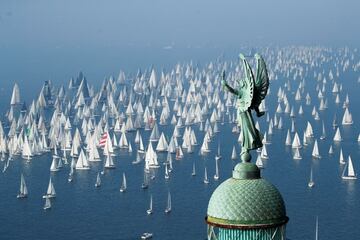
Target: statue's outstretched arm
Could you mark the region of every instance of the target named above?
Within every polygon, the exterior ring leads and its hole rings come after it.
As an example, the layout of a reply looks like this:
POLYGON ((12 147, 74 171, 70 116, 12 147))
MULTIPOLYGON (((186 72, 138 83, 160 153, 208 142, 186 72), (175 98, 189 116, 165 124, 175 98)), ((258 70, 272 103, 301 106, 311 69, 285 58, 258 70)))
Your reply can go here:
POLYGON ((225 79, 225 71, 223 71, 222 76, 222 82, 221 80, 222 85, 225 89, 233 94, 238 95, 239 95, 239 92, 227 84, 226 80, 225 79))

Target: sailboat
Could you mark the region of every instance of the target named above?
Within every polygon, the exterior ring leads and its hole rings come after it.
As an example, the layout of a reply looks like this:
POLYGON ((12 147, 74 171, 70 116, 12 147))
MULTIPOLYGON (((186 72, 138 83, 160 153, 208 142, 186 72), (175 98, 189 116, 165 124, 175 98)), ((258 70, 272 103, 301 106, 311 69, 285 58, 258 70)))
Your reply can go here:
POLYGON ((340 149, 339 162, 341 164, 346 164, 345 160, 344 159, 342 148, 340 149))
POLYGON ((52 161, 52 163, 50 169, 51 172, 55 172, 60 170, 58 167, 57 161, 57 157, 56 159, 54 155, 52 161))
POLYGON ((68 178, 68 182, 72 182, 73 180, 74 170, 73 166, 70 166, 70 170, 68 178))
POLYGON ((138 152, 143 153, 145 152, 145 150, 142 139, 141 134, 139 137, 139 147, 138 152))
POLYGON ((206 155, 206 153, 210 152, 210 151, 207 138, 205 137, 208 135, 205 135, 203 143, 200 150, 201 155, 206 155))
POLYGON ((45 200, 45 204, 43 208, 45 210, 51 209, 51 202, 50 198, 46 198, 45 200))
POLYGON ((149 168, 158 168, 161 166, 158 163, 157 154, 153 149, 152 144, 153 143, 149 142, 148 148, 146 152, 145 158, 145 162, 147 163, 149 168))
POLYGON ((30 161, 32 157, 32 153, 30 145, 28 141, 28 139, 26 135, 25 136, 24 141, 22 149, 22 157, 28 161, 26 162, 30 162, 30 161))
POLYGON ((256 162, 256 166, 261 169, 263 168, 263 162, 260 155, 258 154, 256 162))
POLYGON ((170 178, 169 173, 168 164, 165 164, 165 179, 169 179, 170 178))
POLYGON ((215 158, 215 171, 214 180, 218 180, 219 178, 219 170, 218 163, 218 159, 215 158))
POLYGON ((42 198, 52 198, 56 197, 56 192, 53 184, 52 181, 51 176, 50 178, 46 194, 42 196, 44 197, 42 198))
POLYGON ((19 87, 17 83, 15 83, 13 89, 11 100, 10 104, 12 105, 16 105, 20 104, 20 92, 19 87))
POLYGON ((168 147, 168 144, 166 139, 164 133, 161 133, 161 135, 156 148, 156 151, 163 152, 163 151, 167 151, 168 147))
POLYGON ((133 162, 132 160, 132 164, 136 164, 140 163, 142 159, 139 152, 137 152, 136 154, 136 158, 133 162))
POLYGON ((196 170, 195 161, 193 164, 192 170, 192 174, 190 175, 195 176, 196 174, 196 170))
POLYGON ((292 148, 301 148, 300 138, 299 137, 297 132, 296 131, 292 144, 292 148))
POLYGON ((123 177, 122 184, 120 188, 120 192, 125 192, 125 191, 127 188, 127 183, 125 173, 123 173, 123 177))
POLYGON ((148 215, 152 214, 153 212, 153 199, 151 194, 150 199, 150 204, 149 209, 146 210, 148 211, 146 211, 148 215))
POLYGON ((216 160, 218 160, 222 158, 221 153, 220 147, 220 143, 218 143, 218 147, 216 156, 215 157, 216 160))
POLYGON ((181 146, 177 146, 179 147, 176 147, 176 160, 179 160, 183 158, 184 156, 183 150, 182 150, 181 146))
POLYGON ((305 132, 306 137, 310 138, 314 136, 314 132, 312 127, 310 123, 311 122, 307 122, 307 124, 305 132))
POLYGON ((204 176, 204 180, 202 181, 206 184, 210 183, 209 182, 207 173, 207 169, 205 166, 204 176))
POLYGON ((332 124, 332 125, 334 129, 338 126, 337 120, 337 116, 335 113, 334 118, 332 124))
POLYGON ((318 144, 316 139, 315 141, 312 153, 312 157, 317 158, 321 158, 320 154, 319 153, 318 144))
POLYGON ((352 116, 348 109, 349 108, 346 108, 342 119, 342 125, 352 125, 353 123, 352 116))
POLYGON ((153 233, 146 232, 142 234, 141 238, 142 240, 151 239, 153 235, 153 233))
POLYGON ((237 155, 235 146, 233 146, 231 158, 232 160, 236 160, 237 159, 237 155))
POLYGON ((295 152, 293 158, 295 160, 301 160, 302 158, 302 157, 300 153, 299 148, 295 148, 295 152))
POLYGON ((322 122, 322 135, 320 137, 321 140, 324 140, 326 137, 326 132, 324 122, 322 122))
POLYGON ((342 141, 341 132, 340 134, 340 130, 341 129, 337 128, 335 135, 333 139, 333 141, 338 142, 342 141))
POLYGON ((266 150, 266 145, 263 145, 260 156, 261 156, 262 159, 268 159, 267 148, 266 150))
POLYGON ((81 150, 79 157, 77 161, 75 169, 76 168, 78 170, 89 170, 90 168, 90 166, 87 158, 83 150, 81 150))
POLYGON ((112 169, 116 168, 115 164, 114 164, 112 156, 109 154, 106 156, 106 160, 105 163, 104 168, 111 169, 112 169))
POLYGON ((148 176, 145 170, 144 173, 143 182, 141 187, 143 188, 141 189, 147 189, 149 185, 148 182, 148 176))
POLYGON ((313 169, 311 168, 310 174, 310 178, 308 183, 308 187, 310 188, 314 187, 315 184, 313 180, 313 169))
POLYGON ((96 180, 95 187, 97 187, 97 188, 101 186, 101 182, 100 173, 98 173, 97 176, 96 180))
POLYGON ((20 186, 19 195, 18 193, 17 198, 26 198, 28 194, 28 192, 27 188, 23 174, 21 174, 21 179, 20 186))
POLYGON ((350 155, 349 154, 348 160, 347 167, 345 167, 342 175, 342 179, 348 180, 352 180, 357 179, 357 178, 353 165, 352 160, 350 155), (346 171, 347 169, 347 173, 346 175, 346 171))
POLYGON ((167 203, 167 207, 165 209, 165 213, 170 213, 172 209, 171 199, 171 195, 169 191, 168 193, 167 203))
POLYGON ((167 157, 167 162, 166 160, 165 164, 170 166, 168 166, 168 171, 169 173, 172 172, 173 168, 173 163, 172 156, 170 152, 168 152, 167 157))

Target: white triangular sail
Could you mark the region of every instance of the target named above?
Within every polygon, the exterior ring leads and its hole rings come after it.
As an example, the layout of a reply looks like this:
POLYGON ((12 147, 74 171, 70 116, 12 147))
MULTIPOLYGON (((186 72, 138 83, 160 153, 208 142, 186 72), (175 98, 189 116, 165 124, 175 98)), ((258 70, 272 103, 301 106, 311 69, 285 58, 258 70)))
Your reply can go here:
POLYGON ((13 89, 11 100, 11 103, 9 104, 14 105, 20 104, 20 92, 19 87, 17 83, 15 83, 13 89))
POLYGON ((167 151, 168 147, 168 144, 166 139, 164 133, 161 133, 161 135, 157 145, 156 150, 161 152, 166 151, 167 151))
POLYGON ((348 109, 349 108, 346 108, 342 119, 342 125, 352 125, 353 123, 352 115, 351 114, 348 109))
POLYGON ((25 180, 23 174, 21 174, 21 179, 19 193, 17 196, 17 198, 23 198, 27 197, 28 193, 28 192, 25 180))
POLYGON ((145 163, 146 161, 150 169, 151 168, 159 168, 159 166, 156 152, 153 149, 152 144, 153 143, 149 142, 148 148, 145 155, 145 163))
POLYGON ((260 155, 258 155, 257 158, 256 162, 256 166, 261 169, 263 168, 263 162, 260 155))
POLYGON ((292 148, 299 148, 303 147, 301 145, 300 139, 297 132, 296 131, 292 144, 292 148))
POLYGON ((83 150, 81 148, 81 151, 75 167, 78 170, 89 170, 90 168, 90 166, 87 158, 83 150))
POLYGON ((301 157, 299 148, 295 148, 294 153, 293 159, 295 160, 299 160, 302 159, 302 155, 301 157))
POLYGON ((48 186, 46 194, 42 197, 45 198, 51 198, 56 197, 56 193, 52 180, 52 178, 50 177, 48 186))
POLYGON ((114 169, 115 167, 115 163, 114 165, 113 159, 111 155, 107 155, 106 158, 104 168, 110 169, 114 169))
POLYGON ((57 162, 57 158, 53 157, 52 162, 50 169, 51 173, 52 172, 60 171, 59 170, 57 162))
POLYGON ((313 146, 312 156, 315 158, 321 158, 320 154, 319 153, 318 144, 317 140, 315 140, 314 147, 313 146))
POLYGON ((344 170, 342 176, 343 179, 357 179, 357 178, 354 168, 350 154, 348 158, 347 168, 344 168, 344 170), (345 173, 346 171, 347 169, 347 174, 345 173))
POLYGON ((231 158, 232 160, 236 160, 237 158, 237 154, 235 146, 233 146, 231 158))
POLYGON ((343 140, 342 139, 339 127, 338 127, 335 134, 333 139, 335 142, 339 142, 343 140))

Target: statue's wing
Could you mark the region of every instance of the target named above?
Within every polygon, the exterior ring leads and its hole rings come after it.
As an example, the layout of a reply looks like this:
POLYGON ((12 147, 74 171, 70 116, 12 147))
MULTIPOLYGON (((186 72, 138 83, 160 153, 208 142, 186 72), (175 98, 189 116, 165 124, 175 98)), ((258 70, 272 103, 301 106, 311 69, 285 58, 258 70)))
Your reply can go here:
POLYGON ((241 60, 242 58, 245 74, 245 78, 241 80, 239 86, 239 91, 238 89, 239 94, 238 107, 241 112, 247 111, 248 109, 251 105, 253 100, 254 88, 254 78, 253 73, 249 64, 246 60, 243 55, 240 55, 241 60))
POLYGON ((254 54, 257 62, 257 71, 254 86, 254 91, 253 106, 259 106, 261 102, 265 97, 267 93, 269 85, 269 79, 267 70, 265 62, 262 57, 258 54, 254 54))

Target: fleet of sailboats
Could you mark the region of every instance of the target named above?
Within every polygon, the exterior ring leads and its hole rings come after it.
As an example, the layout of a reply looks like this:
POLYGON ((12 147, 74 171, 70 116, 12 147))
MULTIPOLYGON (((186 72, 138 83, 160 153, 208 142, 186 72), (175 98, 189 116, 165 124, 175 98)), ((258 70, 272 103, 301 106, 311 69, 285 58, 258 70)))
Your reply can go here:
MULTIPOLYGON (((72 80, 71 87, 75 92, 74 96, 52 86, 48 97, 43 91, 28 107, 25 103, 21 106, 19 85, 15 84, 13 89, 9 109, 5 117, 7 127, 5 131, 1 121, 0 126, 0 156, 4 173, 18 157, 24 159, 29 166, 38 156, 47 154, 46 170, 50 172, 54 180, 62 176, 60 171, 69 171, 68 181, 76 185, 79 173, 92 174, 97 171, 95 187, 100 188, 102 180, 106 183, 110 169, 122 169, 124 163, 123 155, 131 156, 135 168, 141 168, 140 177, 143 177, 142 189, 152 188, 152 184, 158 184, 153 180, 159 172, 169 183, 175 179, 178 163, 188 162, 188 156, 195 156, 199 152, 202 158, 207 160, 215 158, 215 162, 204 168, 204 183, 209 185, 208 170, 216 182, 220 177, 220 168, 227 159, 238 160, 237 146, 223 141, 228 135, 220 135, 223 123, 229 124, 233 135, 241 141, 242 131, 236 118, 236 100, 222 90, 216 76, 220 68, 216 70, 214 66, 201 70, 191 63, 179 67, 179 72, 163 72, 159 80, 153 70, 138 74, 131 82, 130 89, 120 84, 128 84, 124 76, 119 77, 121 83, 111 78, 104 80, 102 88, 98 92, 82 78, 77 85, 72 80), (215 143, 218 139, 217 151, 213 151, 215 143), (48 113, 50 117, 45 114, 46 109, 52 109, 48 113)), ((339 83, 322 73, 314 73, 317 83, 315 96, 305 86, 305 78, 302 71, 296 70, 299 87, 294 89, 289 83, 272 90, 277 90, 275 108, 269 111, 263 102, 261 107, 266 113, 266 120, 256 122, 257 129, 264 129, 263 145, 256 159, 256 164, 259 168, 268 167, 271 161, 264 161, 269 158, 267 149, 271 143, 276 144, 277 138, 282 145, 290 146, 289 157, 297 160, 308 161, 310 154, 315 159, 326 158, 326 154, 319 151, 328 147, 327 140, 320 142, 334 133, 333 142, 329 149, 329 153, 339 157, 339 163, 345 166, 341 177, 345 180, 353 180, 357 178, 355 171, 356 164, 350 157, 345 161, 341 143, 348 137, 346 129, 353 127, 354 122, 349 97, 344 91, 339 83), (335 112, 332 127, 324 114, 331 103, 340 104, 343 99, 343 117, 337 120, 335 112), (333 88, 329 90, 326 81, 333 83, 333 88), (331 90, 334 94, 333 99, 326 95, 331 90), (305 120, 308 113, 313 116, 305 120)), ((45 201, 44 209, 51 209, 51 199, 57 196, 51 176, 47 190, 43 197, 45 201)), ((26 198, 29 192, 22 173, 17 198, 26 198)), ((192 176, 196 176, 196 166, 199 162, 194 161, 188 165, 192 176)), ((123 172, 120 192, 127 191, 127 179, 123 172)), ((165 213, 172 212, 171 195, 169 191, 165 213)), ((313 170, 311 167, 308 188, 314 188, 313 170)), ((150 202, 147 214, 153 214, 153 198, 150 194, 150 202)), ((229 81, 234 82, 238 73, 229 75, 229 81)), ((237 63, 231 63, 235 70, 237 63)), ((356 141, 360 142, 360 133, 356 141)), ((134 177, 128 172, 130 179, 134 177)), ((27 177, 30 185, 31 180, 27 177)))

